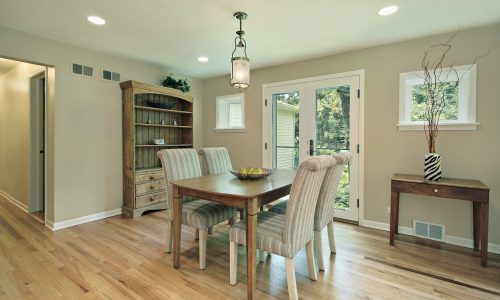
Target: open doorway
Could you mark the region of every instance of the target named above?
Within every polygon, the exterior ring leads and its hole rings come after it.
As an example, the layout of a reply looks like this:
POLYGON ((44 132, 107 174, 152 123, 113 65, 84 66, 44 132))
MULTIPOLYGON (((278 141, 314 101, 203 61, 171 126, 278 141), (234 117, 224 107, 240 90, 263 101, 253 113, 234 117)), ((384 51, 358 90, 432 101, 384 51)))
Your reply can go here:
POLYGON ((30 182, 30 194, 29 213, 38 220, 45 223, 46 190, 45 185, 45 165, 46 161, 45 156, 46 151, 45 147, 46 127, 46 73, 44 69, 43 71, 35 75, 30 78, 30 159, 31 163, 30 182))
POLYGON ((4 198, 31 215, 45 225, 47 218, 47 181, 47 153, 48 103, 52 96, 47 92, 53 89, 54 74, 53 67, 7 58, 0 58, 0 197, 4 198))

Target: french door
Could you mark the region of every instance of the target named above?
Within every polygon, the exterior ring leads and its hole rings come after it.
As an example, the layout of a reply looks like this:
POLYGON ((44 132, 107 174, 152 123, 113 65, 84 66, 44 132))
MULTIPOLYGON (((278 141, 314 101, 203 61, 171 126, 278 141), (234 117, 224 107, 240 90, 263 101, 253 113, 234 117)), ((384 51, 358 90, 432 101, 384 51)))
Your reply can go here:
POLYGON ((358 221, 359 165, 357 148, 359 143, 359 101, 360 75, 337 77, 333 75, 325 77, 306 79, 298 81, 273 84, 263 86, 263 165, 267 167, 290 169, 296 169, 301 161, 310 156, 331 154, 346 150, 351 152, 352 158, 341 179, 336 198, 336 217, 347 220, 358 221))

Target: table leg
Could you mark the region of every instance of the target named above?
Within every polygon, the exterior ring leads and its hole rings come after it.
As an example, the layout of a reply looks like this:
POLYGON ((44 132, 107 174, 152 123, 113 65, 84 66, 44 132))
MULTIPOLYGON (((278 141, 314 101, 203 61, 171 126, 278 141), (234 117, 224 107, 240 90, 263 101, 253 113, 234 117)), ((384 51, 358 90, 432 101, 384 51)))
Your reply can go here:
POLYGON ((398 232, 397 226, 398 227, 399 202, 399 192, 397 192, 391 191, 391 203, 390 224, 390 245, 394 245, 394 238, 395 234, 398 232))
POLYGON ((481 250, 480 248, 481 264, 484 268, 485 267, 487 266, 488 246, 488 233, 489 211, 489 206, 487 202, 482 202, 481 205, 481 219, 480 224, 481 230, 480 228, 481 234, 480 233, 481 239, 481 250))
POLYGON ((180 268, 180 251, 181 237, 182 215, 183 197, 178 191, 178 187, 174 185, 173 188, 173 206, 172 210, 173 226, 173 236, 174 234, 173 243, 173 264, 174 268, 180 268))
POLYGON ((473 234, 474 246, 474 250, 477 251, 479 250, 479 242, 481 237, 480 234, 481 234, 480 227, 480 218, 481 220, 480 211, 481 211, 479 202, 473 201, 473 234))
POLYGON ((256 288, 256 247, 257 225, 258 199, 254 198, 247 201, 246 216, 246 226, 247 234, 246 232, 247 258, 247 299, 254 299, 256 288))

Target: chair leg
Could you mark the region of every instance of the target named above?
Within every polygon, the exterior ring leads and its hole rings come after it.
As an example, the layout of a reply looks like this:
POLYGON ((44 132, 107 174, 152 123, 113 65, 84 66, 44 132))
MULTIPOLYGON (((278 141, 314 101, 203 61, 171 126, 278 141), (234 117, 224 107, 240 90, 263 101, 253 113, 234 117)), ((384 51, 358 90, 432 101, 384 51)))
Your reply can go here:
POLYGON ((199 229, 196 229, 195 234, 195 240, 199 240, 199 229))
POLYGON ((332 220, 330 223, 328 223, 327 227, 329 242, 330 249, 331 253, 336 253, 336 248, 334 232, 334 225, 332 220))
POLYGON ((266 256, 266 252, 263 250, 259 249, 257 250, 258 252, 259 260, 260 262, 264 262, 266 256))
POLYGON ((237 268, 238 244, 234 242, 230 241, 230 284, 232 285, 236 285, 237 281, 237 268))
POLYGON ((173 230, 172 221, 167 221, 166 232, 166 251, 167 253, 171 253, 172 248, 172 244, 173 230))
POLYGON ((307 263, 308 267, 309 276, 311 280, 315 281, 317 280, 317 276, 316 267, 314 256, 314 244, 313 239, 306 244, 307 263))
POLYGON ((288 258, 289 257, 285 258, 285 260, 286 264, 287 282, 288 287, 289 299, 294 300, 298 300, 298 296, 297 289, 295 274, 294 265, 294 259, 292 258, 288 258))
POLYGON ((318 264, 319 269, 323 271, 325 270, 323 254, 322 249, 322 242, 321 231, 314 231, 315 247, 316 257, 318 264))
POLYGON ((199 266, 201 270, 205 269, 206 265, 206 243, 207 239, 208 231, 207 229, 199 229, 199 266))

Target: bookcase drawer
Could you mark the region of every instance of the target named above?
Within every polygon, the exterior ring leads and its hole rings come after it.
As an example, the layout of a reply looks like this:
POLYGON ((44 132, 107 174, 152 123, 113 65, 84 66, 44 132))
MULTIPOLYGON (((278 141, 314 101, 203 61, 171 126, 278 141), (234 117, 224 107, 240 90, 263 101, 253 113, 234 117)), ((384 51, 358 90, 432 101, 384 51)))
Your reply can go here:
POLYGON ((164 179, 164 173, 162 172, 155 171, 153 172, 137 172, 135 175, 135 183, 139 183, 149 181, 155 180, 159 180, 164 179))
POLYGON ((166 201, 166 191, 162 191, 157 193, 146 194, 141 196, 137 196, 136 199, 136 203, 135 208, 139 208, 166 201))
POLYGON ((161 179, 163 180, 158 180, 146 182, 147 183, 136 184, 136 196, 137 196, 148 193, 157 192, 161 191, 166 189, 166 183, 165 179, 161 179))

